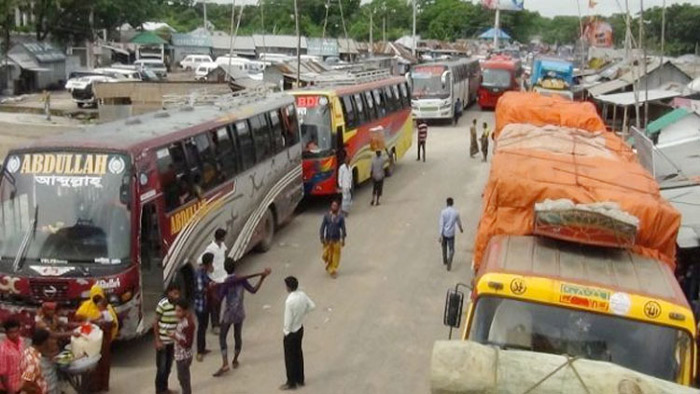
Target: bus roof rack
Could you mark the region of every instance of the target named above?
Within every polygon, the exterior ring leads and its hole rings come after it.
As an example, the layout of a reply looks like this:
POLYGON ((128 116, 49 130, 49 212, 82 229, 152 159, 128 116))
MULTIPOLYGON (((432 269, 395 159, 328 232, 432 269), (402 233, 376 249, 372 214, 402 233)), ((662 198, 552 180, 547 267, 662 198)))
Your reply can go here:
POLYGON ((326 73, 320 74, 314 78, 314 85, 317 86, 340 85, 352 85, 360 83, 366 83, 380 80, 388 78, 391 76, 390 69, 383 69, 367 71, 355 72, 351 71, 339 74, 335 73, 326 73))
POLYGON ((196 90, 188 94, 171 94, 162 96, 162 103, 163 109, 188 108, 192 108, 198 106, 215 106, 221 109, 247 104, 259 101, 270 96, 272 92, 269 88, 262 87, 250 88, 234 92, 231 92, 229 88, 205 89, 196 90))

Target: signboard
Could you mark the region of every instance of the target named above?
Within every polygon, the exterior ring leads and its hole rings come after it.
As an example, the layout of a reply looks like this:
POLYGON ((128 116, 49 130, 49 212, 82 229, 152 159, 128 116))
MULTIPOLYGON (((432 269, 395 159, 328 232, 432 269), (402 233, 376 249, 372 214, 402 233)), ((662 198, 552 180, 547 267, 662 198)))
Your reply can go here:
POLYGON ((297 107, 302 108, 312 108, 316 107, 320 105, 325 105, 328 103, 327 99, 323 96, 297 96, 296 101, 297 107))
POLYGON ((613 48, 613 29, 609 23, 595 19, 590 19, 585 25, 583 33, 583 38, 591 47, 608 48, 613 48))
POLYGON ((520 11, 524 9, 524 0, 482 0, 482 4, 485 8, 494 10, 497 9, 511 11, 520 11))
POLYGON ((325 38, 327 39, 319 38, 307 38, 307 54, 315 56, 339 56, 339 47, 337 39, 325 38))

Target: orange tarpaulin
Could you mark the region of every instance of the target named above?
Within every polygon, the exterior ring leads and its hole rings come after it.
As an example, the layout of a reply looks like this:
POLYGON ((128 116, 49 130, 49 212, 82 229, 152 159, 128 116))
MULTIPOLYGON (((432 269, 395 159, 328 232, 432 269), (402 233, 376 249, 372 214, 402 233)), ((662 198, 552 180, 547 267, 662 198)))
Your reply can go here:
POLYGON ((593 104, 585 102, 574 102, 555 96, 549 97, 533 92, 507 92, 499 98, 495 113, 496 123, 493 138, 497 139, 501 131, 506 125, 514 123, 530 124, 538 126, 553 125, 575 128, 593 132, 606 131, 605 125, 598 115, 593 104))
POLYGON ((475 269, 479 267, 489 240, 498 234, 525 235, 533 233, 535 205, 547 199, 568 199, 577 204, 586 204, 599 202, 615 202, 624 211, 640 219, 633 252, 661 260, 673 267, 675 263, 675 242, 681 219, 679 212, 660 196, 658 185, 652 176, 638 164, 631 152, 614 133, 595 133, 556 126, 538 127, 530 125, 514 124, 505 127, 497 139, 488 182, 484 191, 481 217, 475 241, 474 256, 475 269))

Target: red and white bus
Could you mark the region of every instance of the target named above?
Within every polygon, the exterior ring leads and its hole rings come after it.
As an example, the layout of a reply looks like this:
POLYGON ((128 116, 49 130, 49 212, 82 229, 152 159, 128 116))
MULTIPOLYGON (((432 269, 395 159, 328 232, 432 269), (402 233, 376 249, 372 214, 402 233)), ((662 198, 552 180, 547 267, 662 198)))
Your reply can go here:
POLYGON ((338 192, 337 175, 339 152, 344 151, 350 156, 350 166, 356 183, 365 182, 370 176, 371 161, 374 154, 372 148, 373 130, 381 130, 381 137, 387 152, 394 158, 387 163, 395 163, 410 147, 412 142, 413 126, 410 103, 410 92, 404 77, 390 77, 349 85, 314 86, 290 92, 295 95, 299 115, 302 140, 304 148, 303 153, 304 188, 307 195, 332 195, 338 192))
POLYGON ((522 72, 521 61, 502 55, 496 55, 487 60, 482 63, 482 79, 478 93, 478 104, 483 109, 491 109, 495 108, 498 100, 503 93, 507 91, 516 91, 521 89, 520 77, 522 72))
POLYGON ((237 260, 254 247, 264 251, 270 248, 276 226, 289 219, 303 195, 300 136, 293 96, 274 94, 264 98, 229 98, 226 104, 162 111, 39 140, 28 146, 10 152, 4 164, 0 186, 0 321, 14 315, 30 329, 36 308, 44 301, 54 301, 70 312, 87 296, 91 285, 98 284, 104 288, 120 319, 120 338, 131 338, 146 332, 151 325, 155 306, 166 285, 176 280, 187 295, 192 295, 195 263, 219 227, 227 229, 230 257, 237 260))

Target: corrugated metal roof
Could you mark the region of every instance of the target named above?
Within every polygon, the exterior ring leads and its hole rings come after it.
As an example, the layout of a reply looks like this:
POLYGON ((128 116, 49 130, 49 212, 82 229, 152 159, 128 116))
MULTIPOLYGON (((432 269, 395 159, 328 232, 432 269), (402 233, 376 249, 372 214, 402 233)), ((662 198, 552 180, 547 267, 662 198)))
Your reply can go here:
POLYGON ((338 38, 337 41, 338 41, 340 53, 344 53, 357 54, 359 53, 358 49, 358 45, 354 39, 350 39, 346 40, 345 38, 338 38))
POLYGON ((680 305, 687 305, 685 297, 680 290, 671 269, 662 262, 621 249, 586 246, 535 236, 496 236, 491 240, 498 245, 490 248, 491 252, 484 271, 479 273, 499 271, 552 278, 587 285, 596 284, 637 294, 644 294, 665 299, 680 305))
MULTIPOLYGON (((235 37, 234 44, 233 42, 234 51, 245 51, 253 53, 256 49, 255 42, 252 36, 239 36, 241 35, 235 37)), ((229 49, 231 44, 231 36, 223 32, 215 31, 212 36, 212 44, 213 48, 218 49, 229 49)))
MULTIPOLYGON (((288 48, 292 49, 297 47, 297 37, 292 35, 259 35, 255 34, 253 38, 256 48, 288 48)), ((306 50, 307 44, 306 37, 302 36, 301 39, 301 48, 306 50)))
POLYGON ((20 68, 32 71, 39 72, 46 72, 51 70, 47 68, 43 68, 28 54, 20 52, 10 53, 8 55, 9 59, 20 67, 20 68))
POLYGON ((672 111, 648 124, 646 130, 646 134, 649 135, 657 133, 662 129, 674 123, 688 115, 690 113, 685 109, 681 108, 677 108, 672 111))
POLYGON ((616 79, 611 81, 601 83, 594 86, 588 89, 589 94, 595 97, 629 86, 631 83, 620 79, 616 79))
POLYGON ((634 105, 635 101, 641 104, 648 101, 648 102, 673 98, 681 95, 681 92, 671 89, 672 90, 660 89, 649 89, 651 90, 638 92, 638 96, 635 100, 635 92, 628 92, 604 95, 597 96, 596 99, 602 102, 622 106, 627 106, 634 105))
POLYGON ((138 34, 131 39, 130 43, 136 44, 147 45, 157 45, 168 44, 165 40, 153 32, 151 31, 145 31, 138 34))

